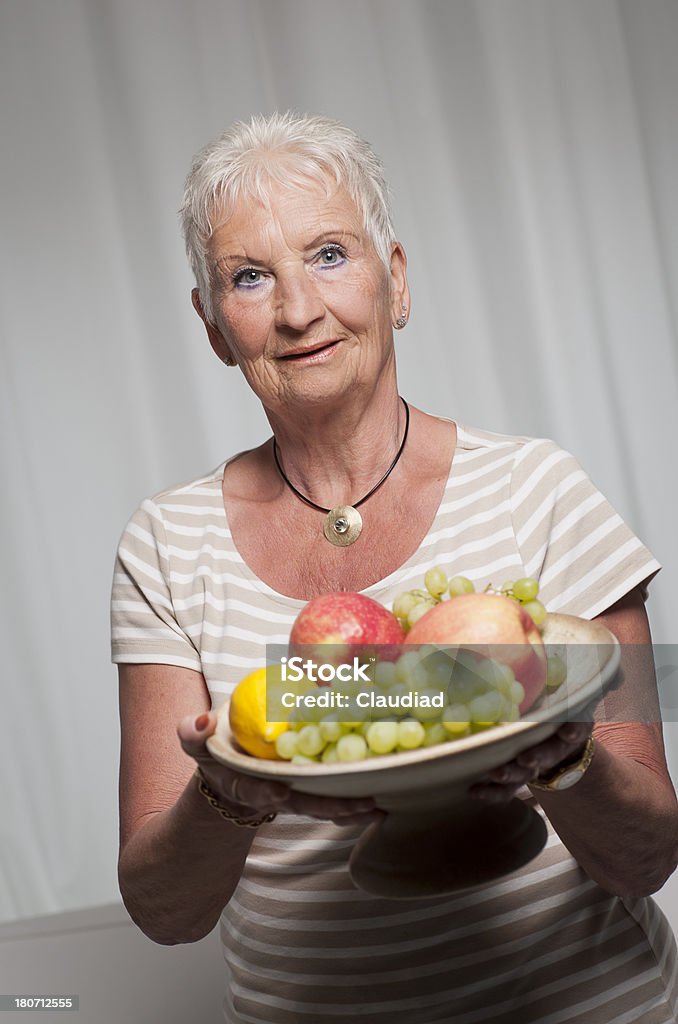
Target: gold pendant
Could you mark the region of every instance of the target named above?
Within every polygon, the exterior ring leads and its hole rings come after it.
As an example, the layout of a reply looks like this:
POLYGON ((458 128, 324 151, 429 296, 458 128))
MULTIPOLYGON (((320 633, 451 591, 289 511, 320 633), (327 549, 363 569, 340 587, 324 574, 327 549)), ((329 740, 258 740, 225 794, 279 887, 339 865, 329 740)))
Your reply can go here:
POLYGON ((362 519, 359 512, 354 507, 345 505, 334 508, 327 515, 324 521, 323 531, 326 539, 335 546, 349 546, 356 541, 362 530, 362 519))

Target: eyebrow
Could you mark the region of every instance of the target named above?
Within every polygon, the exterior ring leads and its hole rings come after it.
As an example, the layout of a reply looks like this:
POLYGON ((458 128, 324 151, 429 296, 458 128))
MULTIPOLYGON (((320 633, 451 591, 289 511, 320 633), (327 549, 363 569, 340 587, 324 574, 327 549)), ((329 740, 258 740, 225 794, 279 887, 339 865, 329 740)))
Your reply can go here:
POLYGON ((342 229, 330 229, 317 236, 305 246, 306 249, 310 249, 321 243, 323 241, 333 237, 349 237, 356 241, 360 240, 358 236, 353 232, 342 229))
MULTIPOLYGON (((337 237, 350 238, 358 242, 360 241, 359 237, 354 232, 339 228, 326 231, 317 236, 303 247, 305 251, 312 249, 326 240, 337 237)), ((242 253, 224 254, 218 256, 215 262, 215 266, 218 266, 220 262, 227 260, 243 260, 247 261, 251 258, 242 253)), ((250 259, 253 263, 262 262, 256 259, 250 259)))

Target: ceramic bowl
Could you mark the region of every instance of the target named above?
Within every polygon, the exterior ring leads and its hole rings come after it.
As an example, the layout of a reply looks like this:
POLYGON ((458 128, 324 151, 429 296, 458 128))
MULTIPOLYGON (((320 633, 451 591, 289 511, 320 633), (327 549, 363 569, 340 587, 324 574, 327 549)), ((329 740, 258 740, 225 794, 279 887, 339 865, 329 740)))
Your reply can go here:
POLYGON ((349 763, 296 765, 286 761, 258 759, 242 751, 232 737, 228 720, 228 701, 219 708, 217 729, 206 743, 211 754, 224 765, 248 775, 281 781, 302 792, 338 797, 372 796, 379 807, 388 812, 382 821, 369 826, 358 841, 349 860, 353 882, 370 893, 393 898, 419 897, 458 890, 486 882, 521 867, 540 852, 546 842, 546 829, 540 814, 518 797, 505 804, 486 804, 468 796, 469 786, 500 765, 550 736, 563 722, 592 717, 592 710, 615 680, 622 652, 616 638, 599 623, 561 614, 549 614, 542 635, 550 653, 558 652, 567 663, 567 679, 555 692, 543 695, 523 719, 484 730, 453 742, 349 763))

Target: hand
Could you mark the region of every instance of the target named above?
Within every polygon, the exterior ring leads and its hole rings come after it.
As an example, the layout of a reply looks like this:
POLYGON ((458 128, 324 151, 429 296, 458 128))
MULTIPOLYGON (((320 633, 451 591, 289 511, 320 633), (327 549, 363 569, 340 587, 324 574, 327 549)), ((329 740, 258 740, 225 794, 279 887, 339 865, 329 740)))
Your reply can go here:
POLYGON ((506 802, 513 798, 522 786, 541 775, 549 775, 559 763, 574 759, 576 754, 582 752, 588 738, 592 731, 593 722, 565 722, 552 736, 540 743, 523 751, 513 760, 490 771, 486 777, 487 781, 477 783, 469 788, 469 796, 491 802, 506 802))
POLYGON ((378 809, 372 798, 332 798, 297 792, 282 782, 261 779, 230 769, 213 758, 206 746, 206 739, 215 732, 217 719, 215 712, 207 712, 195 718, 189 715, 178 722, 177 731, 184 752, 194 759, 200 767, 209 786, 220 801, 230 810, 244 818, 279 812, 294 813, 324 820, 330 820, 340 825, 367 824, 381 819, 385 813, 378 809))

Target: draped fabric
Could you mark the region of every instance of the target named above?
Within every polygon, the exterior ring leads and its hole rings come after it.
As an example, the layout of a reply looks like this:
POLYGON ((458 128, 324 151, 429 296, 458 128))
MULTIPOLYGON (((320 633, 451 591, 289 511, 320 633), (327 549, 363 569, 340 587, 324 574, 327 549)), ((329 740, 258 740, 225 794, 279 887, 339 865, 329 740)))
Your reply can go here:
MULTIPOLYGON (((192 284, 177 226, 181 189, 193 152, 235 118, 291 108, 337 116, 370 140, 384 161, 393 190, 396 228, 408 252, 413 302, 409 327, 397 336, 401 392, 425 410, 506 433, 551 437, 573 454, 665 568, 653 585, 648 607, 656 641, 673 642, 678 541, 672 524, 678 498, 671 451, 678 432, 676 309, 678 298, 678 199, 676 195, 678 4, 664 0, 346 0, 333 6, 302 0, 55 0, 8 0, 0 6, 0 102, 2 106, 0 448, 3 488, 0 632, 4 649, 0 811, 0 920, 108 902, 116 897, 118 727, 115 672, 109 661, 109 597, 114 555, 123 526, 142 497, 199 474, 269 435, 268 425, 244 381, 216 361, 188 298, 192 284)), ((678 744, 667 726, 670 762, 678 772, 678 744)))

